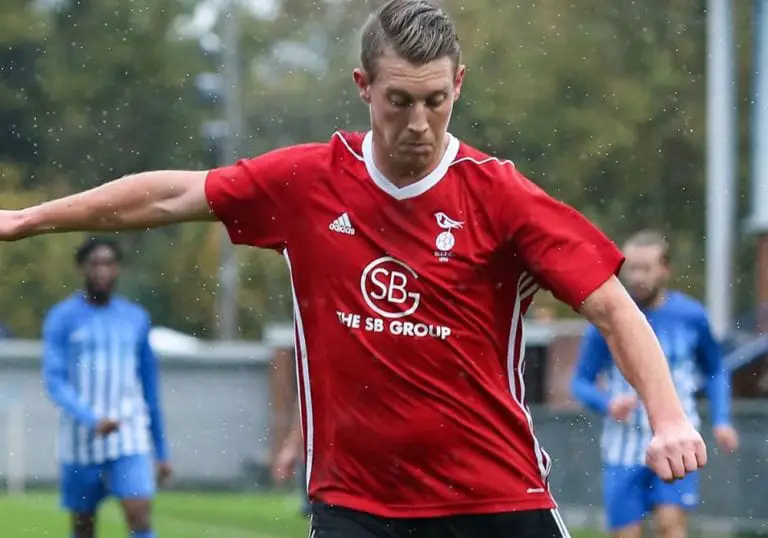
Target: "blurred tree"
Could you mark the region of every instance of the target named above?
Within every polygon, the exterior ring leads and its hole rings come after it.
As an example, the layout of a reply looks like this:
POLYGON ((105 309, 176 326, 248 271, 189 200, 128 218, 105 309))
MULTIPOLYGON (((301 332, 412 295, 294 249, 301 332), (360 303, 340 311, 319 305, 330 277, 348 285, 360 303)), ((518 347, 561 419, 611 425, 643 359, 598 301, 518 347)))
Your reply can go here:
POLYGON ((27 0, 4 0, 0 5, 0 124, 4 127, 0 131, 0 160, 17 165, 22 172, 18 179, 20 185, 25 185, 39 160, 40 132, 38 128, 41 117, 39 108, 41 89, 35 68, 36 59, 45 42, 49 29, 47 16, 27 0))
MULTIPOLYGON (((444 1, 456 20, 469 74, 451 129, 470 143, 494 154, 515 160, 521 170, 554 195, 578 207, 619 242, 641 227, 657 227, 668 233, 674 245, 674 262, 679 275, 674 285, 702 297, 705 208, 705 2, 681 0, 618 4, 607 9, 602 1, 590 0, 568 5, 552 0, 542 0, 512 5, 502 0, 444 1)), ((272 19, 272 31, 292 46, 264 48, 252 81, 250 120, 256 137, 253 147, 260 152, 280 144, 327 139, 332 130, 366 128, 367 115, 349 78, 357 57, 360 25, 374 2, 341 3, 330 1, 314 2, 309 10, 295 2, 284 2, 272 19)), ((750 9, 737 5, 737 27, 748 28, 750 9)), ((740 54, 740 73, 749 73, 749 54, 740 54)), ((747 43, 750 35, 739 31, 740 42, 747 43)))
MULTIPOLYGON (((705 3, 685 0, 617 4, 607 8, 596 0, 588 0, 567 6, 551 0, 540 0, 512 8, 498 0, 483 0, 470 4, 450 2, 455 8, 470 70, 454 128, 481 148, 516 160, 521 170, 556 196, 576 206, 619 242, 641 227, 656 227, 670 234, 678 277, 674 285, 702 298, 704 277, 703 261, 705 214, 705 3)), ((738 13, 739 27, 748 27, 749 10, 741 6, 738 13)), ((748 72, 748 56, 741 54, 741 72, 748 72)))
MULTIPOLYGON (((653 226, 668 231, 675 246, 674 261, 681 276, 675 284, 701 297, 703 290, 703 245, 705 202, 705 27, 703 0, 658 0, 610 5, 594 0, 568 4, 552 0, 511 4, 502 0, 444 1, 458 25, 468 71, 465 88, 452 124, 454 133, 485 151, 514 160, 521 170, 556 196, 578 207, 619 242, 638 227, 653 226)), ((0 134, 0 189, 27 188, 31 191, 2 198, 5 206, 88 187, 127 173, 154 168, 198 168, 212 165, 198 136, 200 124, 213 115, 197 98, 192 82, 198 72, 217 68, 217 54, 201 55, 197 41, 178 37, 178 19, 203 5, 191 0, 162 0, 140 6, 119 0, 61 1, 46 10, 24 0, 7 0, 0 9, 0 66, 0 119, 11 128, 0 134)), ((251 156, 281 145, 328 138, 334 129, 367 129, 368 116, 349 77, 357 61, 360 26, 371 7, 380 1, 284 0, 266 10, 238 12, 242 32, 243 93, 248 129, 243 151, 251 156)), ((212 333, 219 227, 203 224, 121 236, 132 258, 123 289, 149 306, 157 322, 204 336, 212 333)), ((241 303, 242 335, 256 336, 263 321, 290 318, 290 289, 283 261, 272 253, 237 249, 242 269, 241 303)), ((44 248, 48 267, 70 267, 70 237, 57 236, 1 249, 0 264, 12 263, 14 277, 0 282, 0 306, 17 306, 20 289, 41 308, 68 282, 64 275, 39 275, 46 283, 37 290, 15 284, 44 248)), ((742 89, 749 77, 749 47, 742 46, 739 57, 742 89)), ((32 314, 23 314, 13 326, 25 335, 33 332, 32 314)), ((737 27, 749 27, 749 6, 737 5, 737 27)), ((749 305, 749 279, 744 280, 739 304, 749 305)), ((748 241, 739 262, 750 259, 748 241)), ((745 137, 749 127, 745 115, 741 130, 745 137)), ((743 45, 750 34, 738 32, 743 45)))
POLYGON ((184 12, 185 4, 177 0, 158 0, 141 5, 117 0, 85 1, 61 2, 53 14, 52 30, 45 49, 38 59, 37 73, 44 91, 45 105, 48 115, 44 124, 46 135, 43 148, 49 167, 67 180, 71 188, 83 189, 126 174, 146 170, 173 167, 195 168, 202 166, 203 148, 199 140, 199 129, 203 118, 195 94, 194 77, 203 67, 202 53, 196 41, 179 37, 175 32, 175 21, 184 12))
MULTIPOLYGON (((44 313, 57 301, 61 300, 81 285, 74 262, 75 247, 83 240, 83 234, 64 234, 37 237, 19 242, 4 244, 0 250, 0 265, 3 277, 0 283, 0 324, 7 326, 16 336, 29 337, 38 335, 44 313)), ((22 207, 35 204, 46 198, 44 191, 21 190, 23 176, 20 170, 0 162, 0 176, 2 180, 0 187, 0 199, 6 207, 22 207)))
MULTIPOLYGON (((0 40, 10 45, 0 53, 0 63, 12 76, 0 78, 0 116, 13 130, 0 140, 0 156, 11 153, 15 180, 11 183, 7 166, 0 189, 25 188, 18 196, 3 196, 3 207, 13 207, 84 189, 135 171, 169 168, 202 168, 204 149, 198 133, 205 116, 191 82, 205 61, 195 40, 183 39, 176 33, 176 20, 193 6, 186 0, 160 0, 145 6, 117 1, 69 1, 33 3, 15 0, 0 7, 0 40)), ((181 296, 195 296, 179 282, 178 274, 189 277, 189 285, 196 286, 207 278, 198 264, 179 265, 172 279, 152 276, 153 269, 172 269, 173 260, 201 255, 192 241, 212 225, 204 225, 182 232, 176 228, 144 234, 126 234, 121 240, 128 251, 140 254, 137 270, 126 275, 126 286, 136 298, 146 299, 158 322, 183 329, 196 326, 191 322, 176 323, 171 303, 181 296), (176 251, 172 257, 163 246, 173 242, 184 243, 188 256, 176 251)), ((4 264, 29 272, 26 278, 7 277, 0 287, 0 301, 15 305, 12 323, 21 335, 35 334, 40 321, 27 312, 39 312, 61 296, 59 288, 78 284, 63 267, 71 267, 72 246, 82 237, 70 235, 36 239, 3 249, 4 264), (25 298, 23 308, 17 305, 20 296, 25 298), (43 275, 55 267, 56 274, 43 275)), ((197 321, 208 315, 204 288, 198 288, 202 299, 188 313, 184 318, 197 321)))

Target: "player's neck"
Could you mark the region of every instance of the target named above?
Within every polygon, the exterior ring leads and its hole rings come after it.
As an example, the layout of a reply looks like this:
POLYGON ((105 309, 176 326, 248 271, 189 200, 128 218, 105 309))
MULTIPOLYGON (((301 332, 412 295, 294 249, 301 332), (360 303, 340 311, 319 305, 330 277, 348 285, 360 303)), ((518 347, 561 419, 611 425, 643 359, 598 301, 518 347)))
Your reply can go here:
POLYGON ((438 167, 447 149, 449 142, 447 135, 443 141, 441 150, 435 154, 427 166, 416 169, 403 168, 402 166, 398 167, 390 152, 380 144, 377 144, 375 134, 373 140, 373 153, 375 164, 382 174, 394 185, 399 188, 405 187, 419 181, 427 176, 438 167))
POLYGON ((655 295, 643 304, 638 305, 644 310, 653 310, 662 306, 667 298, 667 291, 664 289, 660 289, 655 295))
POLYGON ((91 291, 86 289, 84 293, 84 297, 87 303, 96 306, 105 306, 109 304, 111 299, 111 293, 99 292, 91 291))
POLYGON ((652 303, 652 308, 658 308, 662 306, 666 302, 667 298, 667 291, 662 288, 657 294, 652 303))

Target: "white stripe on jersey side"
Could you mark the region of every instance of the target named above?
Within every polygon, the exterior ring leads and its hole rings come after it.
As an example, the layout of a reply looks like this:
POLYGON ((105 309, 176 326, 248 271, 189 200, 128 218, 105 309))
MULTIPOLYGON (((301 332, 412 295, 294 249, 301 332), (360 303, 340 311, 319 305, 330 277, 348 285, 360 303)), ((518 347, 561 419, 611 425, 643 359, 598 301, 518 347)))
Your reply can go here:
POLYGON ((518 283, 518 289, 520 290, 528 288, 534 281, 534 280, 532 276, 527 274, 528 273, 523 273, 520 278, 520 279, 518 283))
POLYGON ((524 278, 522 275, 518 288, 519 292, 521 296, 521 302, 530 297, 535 294, 540 288, 533 278, 533 277, 524 273, 524 278))
MULTIPOLYGON (((525 412, 528 423, 534 443, 534 448, 540 469, 543 463, 543 472, 542 476, 546 482, 551 470, 551 459, 547 453, 542 448, 535 434, 533 420, 528 406, 526 400, 526 387, 524 379, 526 347, 525 332, 525 324, 521 322, 520 326, 519 361, 518 360, 517 374, 521 389, 520 405, 525 412)), ((521 293, 521 302, 532 294, 525 296, 521 293)))
MULTIPOLYGON (((547 453, 543 450, 535 434, 533 422, 529 407, 526 402, 526 388, 524 378, 526 348, 525 331, 525 324, 521 321, 520 326, 519 359, 517 369, 517 374, 521 389, 520 404, 525 412, 528 423, 534 443, 534 448, 540 469, 543 467, 543 472, 542 477, 546 480, 550 474, 551 466, 551 459, 547 453)), ((533 293, 524 296, 523 293, 519 293, 521 303, 533 293)))
POLYGON ((303 382, 304 392, 304 410, 306 425, 306 430, 304 433, 304 437, 306 444, 306 487, 309 488, 313 463, 313 413, 306 341, 299 303, 297 299, 294 277, 289 255, 287 247, 283 253, 289 272, 291 282, 294 314, 294 321, 299 341, 296 347, 296 352, 297 374, 298 372, 298 362, 301 361, 301 374, 303 382))
POLYGON ((560 532, 562 538, 571 538, 570 534, 560 514, 559 510, 555 508, 550 511, 560 532))
POLYGON ((533 429, 533 422, 529 410, 525 404, 525 388, 523 371, 525 348, 525 339, 522 318, 522 303, 524 299, 521 292, 524 282, 531 283, 527 274, 523 273, 518 281, 518 287, 515 299, 510 331, 507 360, 508 375, 511 395, 514 401, 523 412, 527 420, 534 444, 534 450, 541 476, 546 480, 549 472, 549 457, 542 451, 533 429), (521 391, 521 398, 517 398, 517 389, 519 383, 521 391), (521 336, 519 342, 517 336, 519 331, 521 336), (516 355, 520 360, 515 361, 516 355))

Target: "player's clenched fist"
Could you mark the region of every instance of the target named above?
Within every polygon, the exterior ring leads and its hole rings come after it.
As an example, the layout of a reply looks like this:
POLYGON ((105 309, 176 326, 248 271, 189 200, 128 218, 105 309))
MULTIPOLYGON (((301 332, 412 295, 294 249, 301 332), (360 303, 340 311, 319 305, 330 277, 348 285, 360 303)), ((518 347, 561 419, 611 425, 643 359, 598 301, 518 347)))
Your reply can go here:
POLYGON ((662 480, 671 481, 681 478, 701 468, 706 464, 707 458, 706 446, 701 436, 688 420, 679 423, 669 425, 657 430, 647 449, 646 456, 646 463, 662 480))

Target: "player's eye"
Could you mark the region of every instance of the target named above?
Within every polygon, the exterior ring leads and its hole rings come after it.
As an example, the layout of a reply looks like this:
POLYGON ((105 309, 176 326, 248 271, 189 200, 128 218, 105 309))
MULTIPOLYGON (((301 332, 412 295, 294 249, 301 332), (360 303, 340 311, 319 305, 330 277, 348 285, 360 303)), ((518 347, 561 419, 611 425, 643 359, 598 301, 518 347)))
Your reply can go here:
POLYGON ((407 107, 411 105, 412 101, 402 96, 396 95, 392 95, 394 96, 390 96, 390 103, 394 106, 399 108, 403 108, 407 107))
POLYGON ((447 97, 446 95, 441 93, 431 96, 427 99, 426 104, 429 108, 436 108, 440 106, 440 105, 444 103, 447 97))

